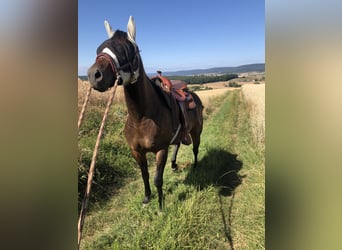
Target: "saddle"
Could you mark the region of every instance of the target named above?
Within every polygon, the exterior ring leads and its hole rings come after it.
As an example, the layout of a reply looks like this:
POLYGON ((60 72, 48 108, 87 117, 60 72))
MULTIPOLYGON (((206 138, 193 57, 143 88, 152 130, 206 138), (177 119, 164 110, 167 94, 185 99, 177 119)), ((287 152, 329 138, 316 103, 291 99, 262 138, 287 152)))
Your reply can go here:
MULTIPOLYGON (((159 85, 162 90, 169 95, 173 97, 173 102, 177 102, 182 114, 183 136, 182 143, 186 145, 191 144, 191 138, 189 135, 189 120, 187 110, 196 109, 196 104, 192 95, 187 90, 187 85, 184 81, 176 80, 170 80, 160 74, 150 79, 156 84, 159 85)), ((177 114, 173 114, 173 120, 174 124, 178 119, 174 116, 177 114)))
POLYGON ((152 78, 153 79, 157 79, 160 81, 160 85, 163 90, 168 93, 171 93, 174 98, 179 102, 185 102, 188 109, 192 109, 196 108, 196 104, 191 94, 187 90, 187 83, 183 81, 179 80, 170 80, 167 78, 159 75, 152 78))

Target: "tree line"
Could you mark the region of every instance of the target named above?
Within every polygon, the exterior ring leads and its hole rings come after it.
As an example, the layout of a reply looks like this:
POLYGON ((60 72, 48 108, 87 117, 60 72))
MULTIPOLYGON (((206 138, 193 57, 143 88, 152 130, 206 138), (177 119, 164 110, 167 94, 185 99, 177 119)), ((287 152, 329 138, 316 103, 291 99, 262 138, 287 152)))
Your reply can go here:
POLYGON ((220 75, 202 75, 182 76, 166 76, 170 79, 175 80, 181 80, 186 82, 189 84, 199 84, 213 82, 223 81, 227 81, 238 77, 238 75, 236 74, 224 74, 220 75))

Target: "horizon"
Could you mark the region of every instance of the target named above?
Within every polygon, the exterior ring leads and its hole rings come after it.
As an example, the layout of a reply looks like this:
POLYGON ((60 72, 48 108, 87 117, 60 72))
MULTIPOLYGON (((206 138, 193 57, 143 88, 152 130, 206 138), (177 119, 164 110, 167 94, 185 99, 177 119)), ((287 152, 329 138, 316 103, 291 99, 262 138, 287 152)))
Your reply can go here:
POLYGON ((182 71, 223 67, 237 67, 243 65, 265 63, 265 2, 261 0, 244 0, 236 2, 221 0, 206 1, 194 4, 187 2, 176 0, 171 3, 160 3, 154 0, 147 3, 142 3, 136 0, 131 0, 135 3, 116 2, 105 0, 99 9, 94 8, 94 3, 89 1, 79 1, 78 32, 78 75, 86 75, 87 70, 95 60, 97 47, 108 38, 103 24, 104 20, 108 20, 114 30, 119 29, 125 31, 128 19, 131 14, 134 18, 138 29, 136 38, 146 73, 150 74, 159 70, 166 72, 182 71), (161 15, 149 15, 153 9, 161 15), (120 9, 118 13, 113 10, 120 9))
MULTIPOLYGON (((260 64, 264 64, 265 66, 265 62, 259 62, 261 63, 256 63, 246 64, 234 66, 222 66, 207 68, 196 68, 184 70, 167 71, 161 71, 164 73, 173 73, 187 71, 198 71, 202 70, 202 71, 214 69, 219 68, 236 68, 244 66, 260 64)), ((144 72, 148 75, 151 75, 156 74, 156 71, 152 72, 148 72, 146 71, 144 72)), ((78 74, 78 76, 85 76, 87 75, 86 73, 82 75, 78 74)))

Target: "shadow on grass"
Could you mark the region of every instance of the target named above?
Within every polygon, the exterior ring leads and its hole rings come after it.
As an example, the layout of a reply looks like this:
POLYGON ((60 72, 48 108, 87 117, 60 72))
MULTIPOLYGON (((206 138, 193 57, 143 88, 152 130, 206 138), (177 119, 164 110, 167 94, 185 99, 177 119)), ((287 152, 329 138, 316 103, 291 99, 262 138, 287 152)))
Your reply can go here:
MULTIPOLYGON (((91 189, 90 202, 90 206, 97 202, 104 203, 115 193, 116 189, 120 188, 123 184, 123 177, 121 173, 116 171, 113 167, 108 164, 102 162, 97 164, 95 170, 94 177, 91 189)), ((90 164, 90 162, 85 164, 87 166, 86 170, 84 166, 81 172, 79 169, 78 192, 78 211, 80 211, 81 206, 84 195, 86 189, 88 176, 87 173, 88 167, 90 164)))
POLYGON ((189 171, 186 177, 184 182, 185 184, 194 185, 202 189, 212 185, 219 187, 219 194, 225 196, 231 196, 236 187, 240 185, 244 176, 239 175, 238 173, 241 169, 243 165, 242 161, 237 159, 237 155, 233 154, 221 149, 210 149, 207 154, 198 163, 197 167, 195 168, 192 167, 189 171))
MULTIPOLYGON (((90 206, 95 203, 104 204, 124 185, 127 178, 134 176, 135 170, 132 166, 135 162, 126 148, 114 143, 104 143, 101 146, 101 150, 96 161, 94 174, 90 197, 90 206)), ((88 152, 80 156, 78 164, 78 211, 80 211, 81 206, 87 184, 89 167, 90 167, 92 154, 88 152)))
POLYGON ((231 232, 231 215, 234 202, 235 193, 234 190, 242 183, 242 179, 247 176, 241 176, 238 172, 242 169, 243 163, 237 159, 237 155, 233 154, 221 149, 210 149, 207 154, 198 164, 197 168, 191 168, 184 182, 187 184, 197 186, 201 190, 209 186, 213 185, 218 187, 219 199, 219 204, 225 235, 230 245, 230 249, 234 250, 234 244, 231 232), (228 212, 222 200, 222 196, 232 196, 229 203, 228 212))

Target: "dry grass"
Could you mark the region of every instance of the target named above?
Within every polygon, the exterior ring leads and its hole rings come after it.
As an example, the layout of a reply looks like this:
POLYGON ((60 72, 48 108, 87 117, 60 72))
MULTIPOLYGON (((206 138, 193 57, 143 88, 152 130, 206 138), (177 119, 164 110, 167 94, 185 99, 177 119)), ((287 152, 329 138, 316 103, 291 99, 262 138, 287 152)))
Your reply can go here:
MULTIPOLYGON (((225 88, 225 84, 227 84, 227 81, 222 81, 218 82, 215 82, 202 84, 203 85, 203 86, 207 86, 213 89, 220 89, 225 88)), ((191 84, 191 86, 200 86, 201 84, 196 84, 191 84)))
MULTIPOLYGON (((88 105, 91 106, 96 106, 100 104, 106 105, 106 103, 110 94, 110 91, 108 91, 101 93, 97 91, 92 91, 91 95, 90 96, 88 105)), ((83 81, 80 79, 78 79, 78 110, 80 110, 83 104, 86 93, 89 86, 89 82, 87 81, 83 81)), ((124 100, 124 95, 123 88, 122 86, 118 86, 116 92, 113 103, 117 103, 125 101, 124 100)))
POLYGON ((214 89, 210 90, 196 91, 196 93, 200 98, 204 106, 205 107, 210 106, 210 103, 212 99, 220 95, 224 94, 231 89, 226 88, 224 89, 214 89))
POLYGON ((247 84, 242 86, 242 93, 243 97, 250 106, 250 110, 251 122, 253 133, 258 144, 263 145, 265 141, 265 84, 247 84))
POLYGON ((227 92, 237 89, 238 88, 228 88, 224 86, 224 82, 223 82, 216 83, 210 83, 210 87, 214 88, 211 90, 195 91, 198 95, 200 98, 203 104, 204 108, 203 112, 204 114, 204 119, 213 111, 217 108, 214 106, 218 104, 215 102, 214 101, 217 97, 222 95, 222 96, 227 94, 227 92))

